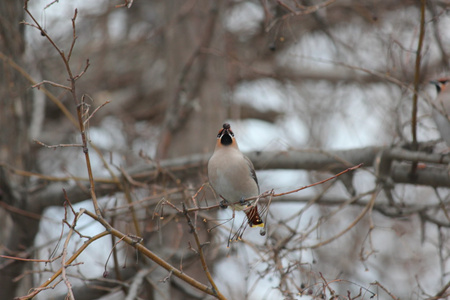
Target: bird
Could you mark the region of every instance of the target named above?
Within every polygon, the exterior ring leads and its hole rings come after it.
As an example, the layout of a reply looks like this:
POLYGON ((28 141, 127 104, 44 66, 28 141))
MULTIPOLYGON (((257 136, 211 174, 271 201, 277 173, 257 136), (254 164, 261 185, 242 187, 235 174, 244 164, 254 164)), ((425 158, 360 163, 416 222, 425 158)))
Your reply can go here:
POLYGON ((436 85, 437 95, 433 101, 432 112, 432 116, 436 124, 442 138, 448 147, 450 147, 450 84, 450 77, 448 78, 441 78, 429 82, 436 85))
POLYGON ((225 208, 229 205, 234 209, 238 211, 244 210, 250 227, 264 227, 264 223, 259 213, 257 206, 254 202, 255 200, 249 201, 245 201, 245 199, 258 196, 260 192, 258 181, 253 164, 239 149, 236 139, 229 123, 224 123, 218 134, 214 152, 208 162, 208 176, 210 184, 216 193, 223 199, 220 203, 221 207, 225 208))

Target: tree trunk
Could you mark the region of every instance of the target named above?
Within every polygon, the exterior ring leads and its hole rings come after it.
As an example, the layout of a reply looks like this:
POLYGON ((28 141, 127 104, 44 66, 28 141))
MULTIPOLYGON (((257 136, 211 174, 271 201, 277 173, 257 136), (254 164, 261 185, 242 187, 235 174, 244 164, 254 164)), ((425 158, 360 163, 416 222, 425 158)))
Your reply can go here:
MULTIPOLYGON (((17 70, 17 66, 24 67, 23 57, 24 51, 24 25, 19 24, 24 18, 23 2, 19 1, 0 1, 0 8, 0 81, 2 85, 0 89, 0 127, 2 131, 0 138, 0 162, 25 170, 33 170, 34 161, 28 133, 31 116, 31 106, 28 95, 29 87, 25 79, 17 70)), ((13 212, 9 209, 9 219, 7 214, 3 209, 0 213, 0 224, 3 233, 0 237, 1 253, 5 255, 23 257, 28 255, 23 252, 33 245, 35 236, 39 227, 39 221, 25 216, 19 212, 13 212)), ((27 191, 29 179, 25 177, 12 175, 6 168, 0 168, 0 200, 5 203, 4 207, 19 209, 23 211, 27 211, 28 201, 27 191)), ((2 299, 11 299, 15 296, 19 281, 12 280, 23 272, 26 263, 0 258, 0 288, 2 299)))

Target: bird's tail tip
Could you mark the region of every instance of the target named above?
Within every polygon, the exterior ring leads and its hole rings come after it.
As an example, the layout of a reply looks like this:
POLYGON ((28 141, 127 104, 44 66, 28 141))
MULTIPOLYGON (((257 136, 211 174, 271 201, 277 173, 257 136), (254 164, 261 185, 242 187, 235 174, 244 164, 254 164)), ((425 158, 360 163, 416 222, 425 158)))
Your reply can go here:
POLYGON ((247 210, 245 210, 245 212, 247 216, 250 227, 264 227, 265 225, 260 216, 258 210, 256 206, 253 206, 247 210))

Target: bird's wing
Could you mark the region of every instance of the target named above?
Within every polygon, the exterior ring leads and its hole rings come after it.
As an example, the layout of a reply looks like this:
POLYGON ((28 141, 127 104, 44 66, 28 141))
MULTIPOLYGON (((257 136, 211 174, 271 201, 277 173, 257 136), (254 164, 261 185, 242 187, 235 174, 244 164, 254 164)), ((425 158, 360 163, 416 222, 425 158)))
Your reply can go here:
POLYGON ((258 181, 255 171, 253 164, 250 159, 246 156, 244 156, 245 159, 248 165, 251 177, 254 179, 258 186, 258 181))

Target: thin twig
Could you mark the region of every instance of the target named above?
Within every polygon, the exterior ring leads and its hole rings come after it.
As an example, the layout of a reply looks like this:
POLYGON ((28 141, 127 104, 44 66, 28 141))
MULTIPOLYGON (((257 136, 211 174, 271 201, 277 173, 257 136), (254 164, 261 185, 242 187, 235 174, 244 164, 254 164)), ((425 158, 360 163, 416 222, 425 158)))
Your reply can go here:
POLYGON ((88 59, 86 59, 86 64, 84 69, 78 74, 74 76, 74 79, 77 80, 83 76, 87 71, 88 67, 89 69, 90 64, 90 60, 88 59))
POLYGON ((81 144, 64 144, 52 145, 48 145, 35 139, 32 141, 44 147, 49 148, 53 148, 70 147, 83 147, 83 145, 81 144))
POLYGON ((75 9, 73 18, 72 19, 72 28, 73 32, 72 41, 69 51, 68 55, 67 56, 67 61, 70 62, 71 57, 75 44, 77 38, 76 34, 76 30, 75 21, 78 13, 77 9, 75 9))
POLYGON ((86 125, 90 120, 98 111, 100 109, 109 103, 111 102, 108 100, 106 101, 95 109, 84 122, 85 127, 86 125))
POLYGON ((53 260, 60 258, 58 257, 50 259, 30 259, 17 257, 4 255, 0 255, 1 258, 9 259, 19 261, 31 262, 48 263, 55 261, 53 260))
POLYGON ((45 84, 49 84, 55 87, 65 89, 69 91, 71 90, 71 87, 56 83, 51 81, 45 80, 42 81, 33 85, 32 84, 32 88, 36 88, 40 89, 41 85, 45 84))
MULTIPOLYGON (((286 195, 299 192, 299 191, 318 185, 322 184, 338 177, 348 172, 362 167, 363 165, 362 163, 355 166, 348 168, 345 170, 326 179, 309 185, 302 187, 298 189, 282 193, 272 195, 274 196, 272 197, 277 197, 286 195)), ((252 198, 248 198, 251 199, 256 198, 254 197, 252 198)))

